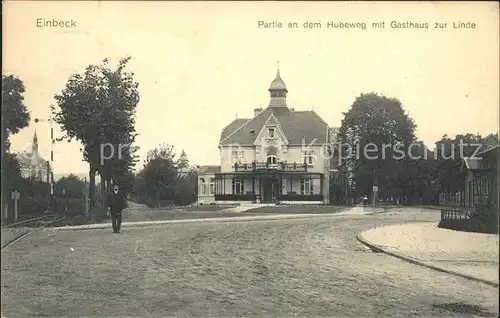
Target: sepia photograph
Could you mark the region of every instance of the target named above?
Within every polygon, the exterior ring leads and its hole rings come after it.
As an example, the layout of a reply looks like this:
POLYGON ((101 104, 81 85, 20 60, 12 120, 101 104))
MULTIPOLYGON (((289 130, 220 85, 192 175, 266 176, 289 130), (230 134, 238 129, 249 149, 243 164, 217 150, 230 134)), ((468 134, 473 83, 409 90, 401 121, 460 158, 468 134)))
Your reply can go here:
POLYGON ((1 213, 1 317, 499 317, 499 173, 500 77, 499 6, 498 2, 464 1, 351 1, 3 1, 1 213))

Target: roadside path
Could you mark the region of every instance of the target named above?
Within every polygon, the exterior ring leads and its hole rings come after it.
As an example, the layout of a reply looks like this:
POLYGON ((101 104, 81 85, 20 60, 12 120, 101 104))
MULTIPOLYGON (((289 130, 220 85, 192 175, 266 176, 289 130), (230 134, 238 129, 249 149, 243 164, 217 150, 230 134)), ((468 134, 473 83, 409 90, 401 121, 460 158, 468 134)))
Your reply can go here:
POLYGON ((498 235, 492 234, 472 233, 438 228, 436 223, 432 222, 394 225, 374 228, 359 234, 358 239, 362 242, 381 251, 414 263, 457 275, 485 282, 494 286, 498 286, 499 276, 499 240, 498 235))

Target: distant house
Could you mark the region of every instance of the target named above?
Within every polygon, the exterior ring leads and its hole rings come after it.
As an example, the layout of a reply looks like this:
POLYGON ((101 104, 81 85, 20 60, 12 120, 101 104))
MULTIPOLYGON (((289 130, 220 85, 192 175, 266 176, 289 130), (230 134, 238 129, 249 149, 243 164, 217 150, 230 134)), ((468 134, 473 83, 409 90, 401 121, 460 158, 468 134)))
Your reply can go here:
POLYGON ((457 230, 474 231, 488 233, 498 233, 498 212, 499 208, 498 203, 498 172, 499 154, 500 148, 498 144, 483 151, 473 158, 464 158, 461 162, 461 168, 455 193, 451 193, 451 198, 444 200, 445 205, 442 209, 440 227, 448 228, 457 230))
POLYGON ((463 158, 461 169, 465 178, 464 187, 464 205, 471 208, 478 206, 488 205, 491 199, 491 196, 496 194, 491 192, 498 180, 497 176, 499 146, 496 145, 485 150, 473 158, 463 158))
POLYGON ((206 170, 198 172, 198 200, 204 202, 231 203, 270 202, 274 201, 300 203, 328 203, 330 196, 329 191, 331 167, 331 160, 325 155, 331 134, 336 134, 315 111, 297 111, 287 105, 287 88, 278 70, 276 77, 269 86, 270 99, 267 108, 254 108, 254 117, 235 119, 222 130, 219 143, 221 166, 207 166, 206 170))
POLYGON ((50 166, 47 160, 42 157, 39 151, 38 140, 36 130, 34 133, 32 144, 30 150, 26 150, 17 154, 17 159, 20 165, 21 175, 24 178, 29 178, 38 181, 48 181, 50 166))

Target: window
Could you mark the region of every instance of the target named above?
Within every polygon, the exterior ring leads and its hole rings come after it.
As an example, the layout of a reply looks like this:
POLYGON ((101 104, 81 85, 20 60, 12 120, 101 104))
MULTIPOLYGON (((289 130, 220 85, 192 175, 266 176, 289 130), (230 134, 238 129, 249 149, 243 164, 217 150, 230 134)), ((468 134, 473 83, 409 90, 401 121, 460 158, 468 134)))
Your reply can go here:
POLYGON ((487 195, 488 194, 489 186, 488 178, 486 176, 482 176, 480 182, 480 194, 485 195, 487 195))
POLYGON ((236 164, 240 164, 243 163, 244 159, 244 152, 242 151, 232 151, 231 159, 232 165, 236 164))
POLYGON ((243 184, 243 180, 239 179, 233 179, 232 182, 233 194, 239 195, 243 194, 244 189, 243 184))
POLYGON ((203 178, 198 179, 200 180, 199 189, 199 194, 201 195, 205 195, 207 194, 207 190, 206 186, 207 188, 206 180, 203 178))
POLYGON ((210 186, 209 191, 210 191, 209 193, 210 195, 214 195, 215 193, 215 182, 214 178, 210 178, 209 181, 209 188, 210 186))
POLYGON ((266 162, 270 164, 274 164, 278 163, 278 159, 277 156, 273 155, 269 155, 268 157, 267 155, 266 162))
POLYGON ((285 92, 283 91, 275 91, 271 92, 271 97, 285 97, 285 92))
POLYGON ((283 179, 282 182, 282 193, 285 194, 288 192, 286 186, 286 179, 283 179))
POLYGON ((302 154, 302 164, 307 163, 308 166, 313 166, 314 164, 315 159, 314 155, 314 151, 310 150, 308 151, 304 151, 302 154))
POLYGON ((275 133, 275 129, 273 128, 269 128, 268 131, 268 135, 270 138, 274 138, 275 133))
POLYGON ((300 186, 300 191, 301 195, 308 195, 313 194, 313 186, 310 179, 301 179, 300 186))

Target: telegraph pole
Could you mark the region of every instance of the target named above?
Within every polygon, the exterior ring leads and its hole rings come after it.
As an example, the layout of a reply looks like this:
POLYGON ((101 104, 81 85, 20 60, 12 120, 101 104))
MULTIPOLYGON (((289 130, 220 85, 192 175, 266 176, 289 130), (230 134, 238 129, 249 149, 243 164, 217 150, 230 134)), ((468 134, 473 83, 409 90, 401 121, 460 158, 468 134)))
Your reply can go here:
POLYGON ((34 119, 35 123, 42 122, 49 122, 50 126, 50 164, 49 166, 47 179, 49 180, 49 188, 50 186, 49 195, 49 211, 53 211, 54 184, 53 163, 54 155, 53 148, 55 143, 53 127, 53 118, 43 119, 36 118, 34 119))

